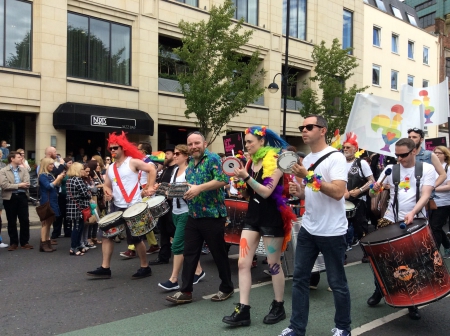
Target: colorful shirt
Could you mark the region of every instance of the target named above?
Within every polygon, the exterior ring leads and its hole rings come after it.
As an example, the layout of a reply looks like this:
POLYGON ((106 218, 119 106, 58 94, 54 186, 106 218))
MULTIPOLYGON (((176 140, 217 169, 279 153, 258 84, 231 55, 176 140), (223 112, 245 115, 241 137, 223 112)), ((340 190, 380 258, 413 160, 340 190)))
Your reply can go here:
MULTIPOLYGON (((215 180, 221 182, 228 183, 229 179, 223 172, 220 158, 217 154, 209 152, 206 148, 204 155, 197 166, 192 158, 186 170, 186 180, 189 184, 200 185, 215 180)), ((224 195, 221 187, 220 189, 201 192, 198 196, 188 202, 189 212, 189 216, 196 218, 212 217, 215 218, 228 216, 224 201, 224 195)))

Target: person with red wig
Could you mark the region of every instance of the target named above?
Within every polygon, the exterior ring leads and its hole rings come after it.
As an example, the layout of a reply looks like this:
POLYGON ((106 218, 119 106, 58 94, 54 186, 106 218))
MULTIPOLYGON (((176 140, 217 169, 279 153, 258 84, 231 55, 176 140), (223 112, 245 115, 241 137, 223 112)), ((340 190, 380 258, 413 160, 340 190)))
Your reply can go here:
MULTIPOLYGON (((154 166, 145 163, 142 159, 145 156, 139 151, 137 147, 128 141, 124 132, 120 134, 113 133, 109 135, 108 144, 108 148, 115 160, 109 167, 106 173, 104 187, 104 196, 106 201, 112 201, 110 212, 124 211, 134 204, 142 201, 141 195, 150 195, 154 193, 154 189, 150 187, 155 184, 156 176, 156 170, 154 166), (139 193, 139 170, 148 173, 148 181, 146 189, 139 193)), ((128 245, 134 244, 138 256, 140 260, 140 267, 136 273, 132 275, 132 279, 140 279, 152 275, 152 271, 148 264, 146 254, 146 248, 144 243, 141 238, 132 236, 129 228, 125 226, 128 245)), ((112 255, 114 248, 114 241, 103 236, 102 251, 103 257, 101 266, 95 270, 87 272, 87 276, 92 276, 98 278, 111 278, 110 264, 112 255)))

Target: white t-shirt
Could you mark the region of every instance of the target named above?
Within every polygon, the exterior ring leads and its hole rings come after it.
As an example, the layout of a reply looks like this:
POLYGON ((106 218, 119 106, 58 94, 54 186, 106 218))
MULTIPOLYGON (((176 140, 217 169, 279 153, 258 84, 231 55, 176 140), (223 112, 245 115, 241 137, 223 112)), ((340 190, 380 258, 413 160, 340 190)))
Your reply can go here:
MULTIPOLYGON (((373 174, 369 165, 366 160, 360 160, 363 176, 367 178, 373 174)), ((356 159, 351 162, 347 162, 347 172, 349 173, 356 174, 360 174, 360 170, 358 165, 356 163, 353 168, 353 170, 352 167, 356 159), (351 168, 352 170, 350 173, 351 168)), ((365 201, 366 200, 366 196, 365 195, 359 198, 360 199, 365 201)))
MULTIPOLYGON (((399 209, 398 220, 402 221, 407 213, 409 213, 414 207, 416 203, 416 179, 414 175, 415 167, 405 168, 400 163, 400 181, 398 191, 398 199, 399 209)), ((390 198, 388 207, 385 213, 384 217, 390 221, 395 222, 394 213, 392 207, 395 191, 395 187, 393 181, 393 172, 387 176, 383 183, 384 184, 390 184, 390 198)), ((420 183, 420 189, 423 185, 434 186, 436 180, 434 167, 427 163, 423 163, 423 174, 420 183)), ((382 180, 385 175, 385 170, 389 168, 393 169, 393 165, 388 165, 380 176, 378 182, 382 180)), ((425 209, 418 213, 418 217, 424 217, 425 213, 425 209)))
MULTIPOLYGON (((171 201, 173 202, 172 213, 177 215, 181 214, 186 213, 189 211, 186 201, 181 198, 178 198, 178 203, 179 201, 180 208, 177 207, 177 198, 176 198, 171 201)), ((178 183, 185 182, 186 182, 186 175, 184 171, 180 176, 176 176, 178 172, 178 167, 174 169, 173 174, 171 178, 171 183, 178 182, 178 183)))
MULTIPOLYGON (((435 196, 434 200, 435 202, 437 207, 446 206, 450 205, 450 191, 440 192, 435 191, 435 196)), ((447 184, 450 179, 450 169, 447 169, 447 171, 446 180, 440 185, 443 186, 447 185, 447 184)), ((442 165, 445 171, 446 164, 445 161, 442 165)), ((437 179, 439 175, 436 171, 435 178, 437 179)))
MULTIPOLYGON (((324 236, 337 236, 346 234, 348 225, 346 216, 345 205, 345 200, 343 196, 340 200, 336 200, 319 191, 315 193, 310 187, 305 187, 305 212, 303 216, 302 225, 311 235, 324 236)), ((322 175, 321 181, 330 182, 336 180, 347 181, 347 176, 346 159, 342 153, 333 153, 320 163, 313 173, 322 175)), ((335 151, 335 149, 329 146, 327 148, 317 153, 311 153, 306 156, 303 161, 303 165, 307 169, 321 157, 331 151, 335 151)))

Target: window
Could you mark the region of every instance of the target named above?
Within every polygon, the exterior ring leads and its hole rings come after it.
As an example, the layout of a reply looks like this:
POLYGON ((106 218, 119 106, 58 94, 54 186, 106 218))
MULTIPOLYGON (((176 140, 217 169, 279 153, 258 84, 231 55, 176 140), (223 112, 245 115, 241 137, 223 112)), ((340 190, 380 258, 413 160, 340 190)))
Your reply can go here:
MULTIPOLYGON (((307 0, 289 0, 290 6, 289 31, 289 36, 301 39, 306 41, 306 22, 307 4, 307 0)), ((284 36, 286 33, 286 22, 287 4, 287 0, 283 0, 283 25, 282 27, 284 36)))
POLYGON ((239 20, 239 19, 243 18, 245 22, 255 25, 258 25, 258 0, 233 0, 233 2, 236 8, 235 14, 234 18, 239 20))
MULTIPOLYGON (((353 47, 353 41, 352 37, 353 29, 353 13, 349 11, 344 9, 343 14, 343 41, 342 48, 345 49, 353 47)), ((350 54, 354 53, 351 51, 349 51, 349 55, 350 54)))
POLYGON ((423 63, 427 65, 429 64, 429 48, 427 47, 423 47, 423 63))
POLYGON ((414 76, 408 75, 407 78, 407 83, 409 86, 413 86, 414 82, 414 76))
POLYGON ((377 27, 373 27, 373 45, 379 47, 381 43, 380 39, 381 35, 381 29, 377 27))
POLYGON ((376 4, 379 9, 385 11, 386 13, 386 9, 384 4, 382 0, 375 0, 376 4))
POLYGON ((424 79, 422 82, 422 87, 425 88, 429 86, 429 81, 424 79))
POLYGON ((392 70, 391 71, 391 89, 394 90, 398 90, 398 71, 392 70))
POLYGON ((175 0, 179 2, 180 2, 193 6, 198 7, 198 0, 175 0))
POLYGON ((419 18, 419 24, 421 28, 425 28, 429 26, 434 25, 435 22, 436 12, 432 12, 432 13, 426 15, 419 18))
POLYGON ((450 57, 446 57, 446 76, 450 78, 450 57))
POLYGON ((31 70, 31 49, 32 5, 29 1, 7 0, 0 0, 0 66, 25 70, 31 70))
POLYGON ((373 65, 372 68, 372 84, 378 86, 380 85, 380 66, 376 65, 373 65))
POLYGON ((407 16, 409 21, 412 25, 417 26, 417 23, 413 15, 412 15, 408 13, 407 12, 407 16))
POLYGON ((394 53, 398 53, 398 35, 394 34, 392 34, 391 43, 391 51, 394 53))
POLYGON ((425 2, 424 2, 416 6, 415 5, 415 10, 418 11, 420 11, 421 10, 429 7, 436 4, 436 0, 430 0, 425 2))
POLYGON ((68 36, 67 59, 67 75, 75 77, 120 84, 125 85, 131 85, 131 27, 82 15, 72 13, 68 13, 68 36))
POLYGON ((410 41, 408 41, 408 58, 410 59, 414 59, 414 42, 410 41))
POLYGON ((399 9, 398 8, 391 5, 392 10, 395 16, 398 18, 403 20, 402 14, 401 13, 399 9))

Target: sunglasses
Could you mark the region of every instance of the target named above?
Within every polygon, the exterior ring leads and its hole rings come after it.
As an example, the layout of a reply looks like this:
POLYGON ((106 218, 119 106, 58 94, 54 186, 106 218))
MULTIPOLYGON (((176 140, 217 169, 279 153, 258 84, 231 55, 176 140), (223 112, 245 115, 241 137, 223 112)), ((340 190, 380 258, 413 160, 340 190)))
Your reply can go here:
POLYGON ((343 149, 350 149, 353 147, 349 146, 343 146, 343 149))
POLYGON ((181 152, 176 152, 175 151, 174 156, 178 156, 181 155, 181 152))
POLYGON ((108 150, 112 151, 112 150, 116 151, 121 147, 119 146, 113 146, 108 148, 110 149, 108 150))
POLYGON ((107 158, 106 161, 111 161, 111 159, 109 158, 107 158))
POLYGON ((395 153, 395 156, 398 158, 405 158, 410 155, 410 154, 413 150, 413 149, 411 150, 410 151, 406 153, 400 154, 395 153))
POLYGON ((408 135, 410 132, 414 132, 418 134, 423 138, 424 136, 423 130, 422 130, 418 128, 411 128, 407 130, 408 135))
POLYGON ((307 131, 312 131, 315 126, 319 128, 323 128, 324 127, 316 124, 309 124, 305 126, 299 126, 299 128, 300 132, 304 132, 302 131, 306 128, 307 131))

